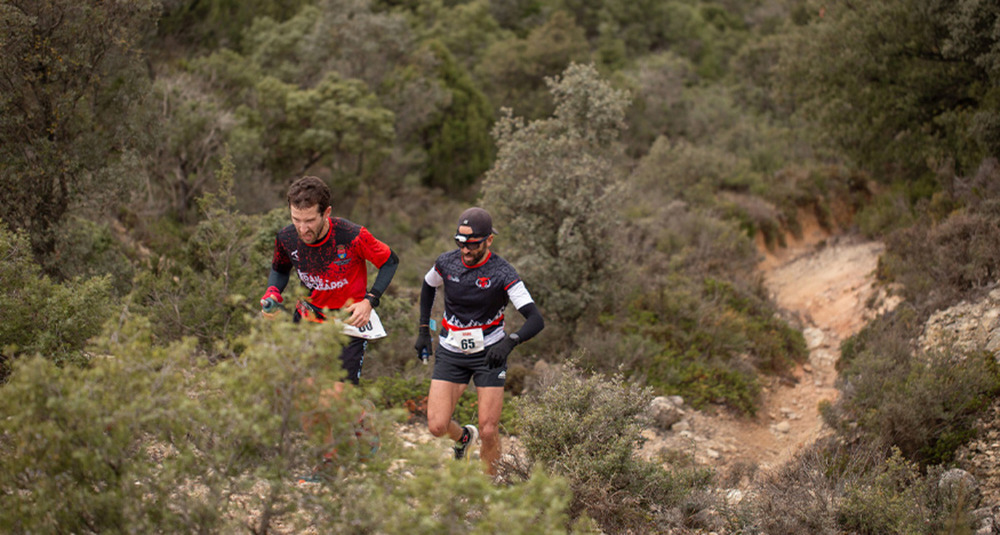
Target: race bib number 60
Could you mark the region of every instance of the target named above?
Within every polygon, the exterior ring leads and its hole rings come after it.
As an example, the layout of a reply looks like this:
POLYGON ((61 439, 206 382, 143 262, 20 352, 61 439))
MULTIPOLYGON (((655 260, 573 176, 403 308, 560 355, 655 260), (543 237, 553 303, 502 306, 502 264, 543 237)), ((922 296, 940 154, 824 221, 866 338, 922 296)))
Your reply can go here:
POLYGON ((378 315, 373 309, 370 316, 370 321, 360 327, 355 327, 339 321, 343 328, 343 332, 350 336, 368 339, 376 339, 384 337, 387 335, 378 315))
POLYGON ((474 329, 454 330, 449 330, 446 339, 450 345, 460 349, 462 353, 468 354, 480 352, 485 348, 483 330, 475 327, 474 329))

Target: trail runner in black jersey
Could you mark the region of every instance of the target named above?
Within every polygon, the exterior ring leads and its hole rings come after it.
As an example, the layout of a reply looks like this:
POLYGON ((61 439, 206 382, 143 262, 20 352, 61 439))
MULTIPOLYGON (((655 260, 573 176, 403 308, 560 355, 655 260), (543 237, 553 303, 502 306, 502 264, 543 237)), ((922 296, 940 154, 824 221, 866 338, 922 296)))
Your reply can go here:
POLYGON ((496 476, 496 463, 501 453, 499 429, 508 356, 514 347, 538 334, 545 327, 542 316, 514 267, 490 250, 496 233, 489 212, 474 206, 461 214, 455 238, 458 249, 442 253, 425 276, 421 291, 419 332, 415 346, 418 354, 433 352, 429 324, 437 288, 444 287, 444 315, 428 398, 428 424, 430 432, 438 438, 446 434, 455 442, 455 457, 462 459, 478 437, 481 441, 480 456, 488 473, 496 476), (478 402, 478 428, 471 424, 463 426, 451 419, 458 400, 471 379, 475 382, 478 402), (523 326, 515 333, 505 334, 504 312, 509 302, 526 318, 523 326))
MULTIPOLYGON (((309 298, 297 303, 293 319, 322 322, 327 318, 324 311, 342 309, 351 314, 344 324, 360 329, 369 324, 373 312, 392 279, 399 263, 396 254, 385 244, 377 239, 364 227, 342 218, 331 217, 330 190, 322 180, 313 176, 299 178, 290 187, 287 195, 292 223, 277 233, 267 290, 261 300, 262 314, 273 317, 283 300, 281 294, 289 282, 291 268, 295 269, 302 284, 311 290, 309 298), (367 286, 367 261, 378 267, 377 277, 369 290, 367 286)), ((339 356, 350 382, 357 385, 360 377, 367 340, 362 337, 352 337, 339 356)))

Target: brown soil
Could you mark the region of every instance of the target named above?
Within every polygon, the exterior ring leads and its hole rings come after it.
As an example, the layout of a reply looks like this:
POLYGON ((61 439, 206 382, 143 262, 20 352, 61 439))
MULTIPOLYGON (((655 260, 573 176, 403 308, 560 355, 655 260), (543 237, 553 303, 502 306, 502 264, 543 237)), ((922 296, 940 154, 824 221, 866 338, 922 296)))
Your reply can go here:
POLYGON ((712 467, 736 481, 756 470, 766 471, 779 466, 827 431, 817 409, 822 401, 836 401, 836 365, 841 341, 857 332, 874 313, 866 303, 879 302, 873 274, 884 245, 849 234, 829 235, 813 220, 806 220, 801 238, 787 237, 787 246, 776 251, 769 251, 760 244, 763 258, 758 267, 773 298, 795 327, 802 328, 810 351, 808 362, 793 370, 793 379, 767 379, 764 386, 762 408, 754 418, 738 417, 721 411, 715 414, 688 410, 684 420, 667 432, 647 431, 642 454, 651 458, 673 451, 685 452, 698 464, 712 467))

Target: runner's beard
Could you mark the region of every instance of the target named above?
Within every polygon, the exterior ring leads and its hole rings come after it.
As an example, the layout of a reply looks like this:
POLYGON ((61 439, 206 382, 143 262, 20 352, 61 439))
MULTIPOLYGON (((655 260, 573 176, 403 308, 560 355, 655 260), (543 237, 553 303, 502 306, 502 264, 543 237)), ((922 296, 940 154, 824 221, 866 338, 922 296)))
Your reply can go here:
POLYGON ((321 236, 325 236, 325 232, 327 224, 325 220, 324 222, 318 230, 318 232, 312 229, 307 229, 305 233, 299 232, 299 237, 301 241, 308 244, 312 244, 316 243, 321 236))
POLYGON ((487 251, 487 247, 483 245, 474 252, 464 253, 463 251, 462 256, 463 262, 467 265, 472 266, 477 264, 482 261, 487 251))

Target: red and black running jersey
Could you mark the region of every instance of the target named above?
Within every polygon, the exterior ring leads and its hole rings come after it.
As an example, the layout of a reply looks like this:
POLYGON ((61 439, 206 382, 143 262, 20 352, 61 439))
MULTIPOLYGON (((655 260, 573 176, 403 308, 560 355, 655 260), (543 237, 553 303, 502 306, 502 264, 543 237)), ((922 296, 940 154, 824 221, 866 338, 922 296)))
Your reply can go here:
POLYGON ((364 298, 367 291, 367 260, 379 268, 387 261, 391 253, 389 246, 374 237, 365 227, 341 218, 330 218, 330 228, 326 236, 317 244, 307 244, 300 239, 294 225, 288 225, 277 234, 271 268, 280 273, 289 273, 294 266, 303 285, 311 290, 310 301, 313 305, 321 308, 338 309, 344 306, 348 300, 357 301, 364 298))
POLYGON ((508 302, 519 308, 533 301, 514 267, 501 257, 491 252, 487 253, 486 259, 476 266, 468 267, 463 263, 460 250, 456 249, 444 253, 438 257, 433 268, 425 275, 425 282, 434 287, 444 287, 444 314, 442 334, 442 344, 446 330, 458 330, 472 328, 482 328, 486 345, 492 344, 504 337, 504 312, 508 302))

